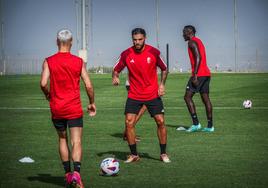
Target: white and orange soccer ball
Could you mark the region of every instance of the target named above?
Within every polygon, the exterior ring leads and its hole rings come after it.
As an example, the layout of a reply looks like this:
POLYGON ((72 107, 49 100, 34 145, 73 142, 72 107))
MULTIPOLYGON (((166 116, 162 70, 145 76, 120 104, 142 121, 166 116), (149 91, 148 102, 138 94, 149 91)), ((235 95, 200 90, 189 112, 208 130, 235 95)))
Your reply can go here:
POLYGON ((252 101, 250 100, 244 100, 243 105, 245 109, 250 109, 252 106, 252 101))
POLYGON ((119 170, 119 161, 114 158, 105 158, 101 163, 100 167, 102 174, 103 175, 110 176, 114 176, 118 174, 119 170))

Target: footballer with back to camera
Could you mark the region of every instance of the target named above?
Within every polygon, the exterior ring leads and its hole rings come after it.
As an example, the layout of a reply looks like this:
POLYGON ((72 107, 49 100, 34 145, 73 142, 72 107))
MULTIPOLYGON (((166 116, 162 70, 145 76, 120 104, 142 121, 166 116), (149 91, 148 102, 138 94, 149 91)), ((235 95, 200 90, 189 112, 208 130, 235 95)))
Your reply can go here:
POLYGON ((57 34, 57 38, 58 52, 44 60, 41 76, 40 85, 43 92, 50 105, 52 120, 53 123, 58 135, 59 149, 59 153, 65 172, 65 180, 66 186, 73 186, 77 188, 83 188, 84 186, 82 182, 80 172, 82 156, 82 141, 83 119, 83 113, 80 96, 80 77, 84 83, 90 104, 87 105, 87 110, 90 116, 95 116, 96 112, 96 107, 94 101, 94 92, 92 83, 86 70, 86 66, 82 59, 70 53, 72 42, 72 34, 70 30, 66 29, 62 29, 57 34), (71 149, 69 149, 68 142, 68 133, 67 135, 68 128, 70 133, 71 149), (73 172, 71 171, 70 158, 73 162, 73 172))

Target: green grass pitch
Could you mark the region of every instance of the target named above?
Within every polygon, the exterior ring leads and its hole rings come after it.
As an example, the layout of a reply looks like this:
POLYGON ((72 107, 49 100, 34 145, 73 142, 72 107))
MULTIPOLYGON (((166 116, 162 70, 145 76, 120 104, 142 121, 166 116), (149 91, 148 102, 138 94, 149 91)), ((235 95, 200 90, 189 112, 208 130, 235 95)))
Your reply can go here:
MULTIPOLYGON (((124 127, 124 106, 127 94, 124 85, 125 74, 121 76, 121 86, 113 87, 111 83, 111 75, 91 75, 95 90, 97 110, 97 116, 92 118, 84 114, 83 155, 81 174, 86 187, 97 188, 148 188, 207 187, 268 187, 268 74, 214 74, 211 81, 211 98, 214 109, 214 118, 215 132, 211 134, 199 132, 191 134, 175 130, 179 125, 188 126, 192 123, 183 99, 186 84, 189 74, 170 74, 166 84, 166 94, 163 98, 165 109, 166 124, 168 131, 168 145, 167 150, 172 161, 169 165, 159 161, 159 147, 156 132, 156 125, 146 112, 136 127, 137 134, 141 137, 141 141, 138 145, 138 151, 141 156, 141 161, 133 164, 124 164, 123 161, 129 152, 128 144, 122 140, 122 134, 124 127), (120 174, 115 177, 105 177, 99 176, 99 165, 103 158, 113 156, 120 160, 120 174), (242 108, 242 101, 250 98, 253 102, 253 109, 247 110, 242 108)), ((63 187, 63 171, 57 148, 57 136, 50 119, 50 113, 48 105, 39 88, 39 76, 1 76, 0 81, 0 157, 1 161, 0 166, 1 177, 0 182, 0 187, 23 187, 50 188, 63 187), (19 159, 28 155, 36 161, 31 164, 23 164, 18 162, 19 159)), ((206 126, 205 108, 197 94, 194 98, 197 108, 197 113, 202 125, 206 126)), ((84 108, 88 102, 83 86, 81 93, 84 108)))

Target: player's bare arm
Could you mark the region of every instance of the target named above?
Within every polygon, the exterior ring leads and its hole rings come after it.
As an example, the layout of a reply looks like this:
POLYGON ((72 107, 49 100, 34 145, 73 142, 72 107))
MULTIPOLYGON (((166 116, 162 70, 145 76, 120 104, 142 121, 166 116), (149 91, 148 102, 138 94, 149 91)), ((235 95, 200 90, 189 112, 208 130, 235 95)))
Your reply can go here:
POLYGON ((188 45, 193 54, 195 59, 194 70, 194 76, 192 81, 195 86, 199 85, 198 84, 197 75, 199 68, 201 60, 201 58, 197 44, 193 41, 191 39, 188 43, 188 45))
POLYGON ((86 91, 89 99, 89 103, 87 107, 87 110, 90 116, 95 116, 96 114, 96 108, 94 98, 94 91, 93 86, 89 77, 88 73, 87 73, 85 64, 83 62, 83 65, 81 73, 81 77, 85 85, 86 91))
POLYGON ((116 86, 118 86, 120 84, 119 73, 117 71, 113 70, 112 75, 112 84, 116 86))
POLYGON ((161 77, 158 93, 158 95, 161 96, 165 95, 165 83, 167 78, 168 72, 167 70, 163 70, 165 71, 161 71, 161 77))
POLYGON ((41 78, 40 82, 40 86, 45 96, 48 101, 50 100, 49 90, 48 87, 48 83, 50 74, 48 64, 46 60, 44 60, 42 68, 41 78))

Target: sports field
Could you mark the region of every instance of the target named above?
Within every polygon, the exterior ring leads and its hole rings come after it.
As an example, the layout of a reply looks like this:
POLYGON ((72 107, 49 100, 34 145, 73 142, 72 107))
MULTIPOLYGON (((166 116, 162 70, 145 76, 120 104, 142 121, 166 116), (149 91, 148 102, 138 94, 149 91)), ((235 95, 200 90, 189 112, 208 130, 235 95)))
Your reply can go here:
MULTIPOLYGON (((166 84, 166 94, 163 99, 165 107, 166 121, 168 132, 168 152, 172 161, 169 165, 159 161, 159 147, 156 132, 156 125, 147 113, 143 116, 136 129, 141 141, 138 145, 138 151, 142 158, 140 162, 125 165, 123 161, 129 152, 128 144, 122 140, 122 134, 124 127, 124 118, 123 113, 125 100, 127 95, 124 84, 118 87, 111 86, 111 75, 92 75, 95 91, 97 110, 97 117, 91 118, 85 114, 84 121, 82 176, 86 187, 97 188, 146 188, 209 187, 268 187, 268 74, 214 74, 211 83, 211 98, 214 109, 214 115, 215 133, 190 133, 176 131, 177 126, 188 126, 192 123, 183 99, 185 85, 188 79, 188 74, 170 74, 166 84), (115 177, 105 177, 99 176, 99 165, 102 159, 113 156, 120 160, 120 174, 115 177), (253 102, 253 109, 247 110, 242 108, 242 101, 250 98, 253 102)), ((0 81, 0 147, 1 171, 0 188, 26 187, 46 188, 63 187, 63 170, 59 158, 57 148, 57 135, 51 123, 48 105, 39 88, 39 76, 1 76, 0 81), (30 156, 36 163, 24 164, 17 161, 24 156, 30 156)), ((205 110, 198 95, 194 99, 197 105, 198 114, 202 125, 206 126, 205 110)), ((82 95, 83 106, 86 106, 87 98, 83 88, 82 95)), ((124 75, 120 81, 124 83, 124 75)))

